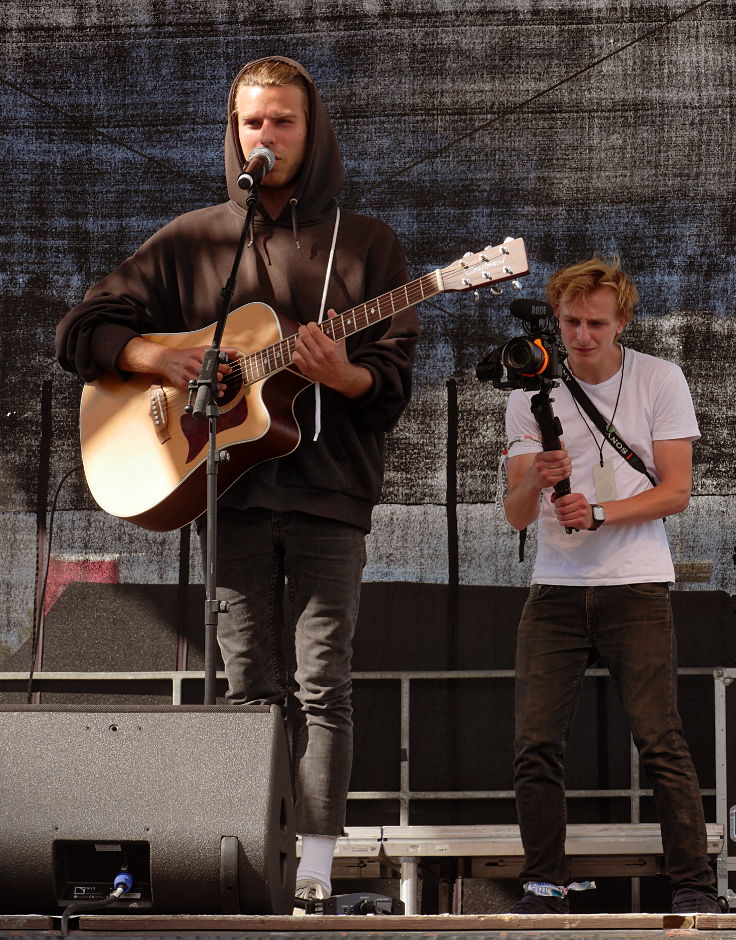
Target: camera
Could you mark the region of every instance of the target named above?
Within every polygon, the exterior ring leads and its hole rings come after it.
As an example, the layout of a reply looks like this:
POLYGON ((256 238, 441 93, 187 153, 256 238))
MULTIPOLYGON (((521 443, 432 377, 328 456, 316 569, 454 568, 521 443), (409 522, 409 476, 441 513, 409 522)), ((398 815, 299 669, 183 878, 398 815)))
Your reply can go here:
POLYGON ((552 307, 547 302, 525 299, 517 299, 510 304, 510 313, 522 322, 525 335, 512 338, 501 347, 489 349, 476 367, 476 377, 482 381, 491 381, 494 387, 501 389, 522 389, 527 391, 540 390, 544 380, 551 382, 560 378, 560 360, 557 338, 557 321, 552 307))

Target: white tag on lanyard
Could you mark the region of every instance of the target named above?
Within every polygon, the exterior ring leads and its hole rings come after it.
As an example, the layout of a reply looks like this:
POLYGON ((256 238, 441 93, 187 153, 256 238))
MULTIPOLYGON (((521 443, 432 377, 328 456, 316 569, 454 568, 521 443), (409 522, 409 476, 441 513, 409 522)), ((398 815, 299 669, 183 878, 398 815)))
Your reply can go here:
POLYGON ((593 472, 596 496, 596 502, 599 503, 618 499, 615 475, 612 461, 608 460, 601 465, 597 462, 593 467, 593 472))

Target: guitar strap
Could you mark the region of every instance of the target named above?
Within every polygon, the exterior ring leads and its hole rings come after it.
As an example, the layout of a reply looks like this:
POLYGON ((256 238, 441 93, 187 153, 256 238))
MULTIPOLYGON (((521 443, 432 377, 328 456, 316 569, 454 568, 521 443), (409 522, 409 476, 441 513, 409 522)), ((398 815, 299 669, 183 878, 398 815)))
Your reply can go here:
POLYGON ((653 486, 657 486, 657 482, 647 469, 643 461, 603 417, 564 363, 560 374, 571 394, 612 447, 635 469, 647 477, 653 486))
MULTIPOLYGON (((336 208, 336 215, 332 241, 327 267, 320 310, 317 323, 323 323, 328 288, 331 275, 340 220, 340 208, 338 204, 336 208)), ((321 431, 321 385, 318 381, 315 385, 315 430, 313 441, 317 441, 321 431)))

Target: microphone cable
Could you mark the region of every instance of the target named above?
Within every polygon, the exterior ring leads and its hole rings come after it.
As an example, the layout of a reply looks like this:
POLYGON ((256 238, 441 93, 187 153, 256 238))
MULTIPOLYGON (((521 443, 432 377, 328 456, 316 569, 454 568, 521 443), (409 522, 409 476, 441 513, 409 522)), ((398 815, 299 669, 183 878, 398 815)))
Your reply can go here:
POLYGON ((130 891, 133 885, 133 877, 126 871, 121 871, 115 878, 112 891, 106 898, 91 900, 80 900, 70 903, 63 911, 61 917, 60 933, 63 938, 69 937, 69 918, 74 915, 80 916, 78 912, 97 911, 112 904, 122 896, 130 891))
MULTIPOLYGON (((54 523, 58 499, 63 485, 72 474, 84 468, 83 464, 79 463, 66 472, 57 485, 54 495, 50 512, 47 538, 46 553, 43 565, 43 577, 41 583, 41 588, 38 594, 37 607, 32 626, 30 660, 26 699, 26 703, 30 705, 33 692, 32 688, 38 643, 44 621, 44 611, 51 552, 54 523)), ((39 573, 37 569, 37 584, 39 573)))

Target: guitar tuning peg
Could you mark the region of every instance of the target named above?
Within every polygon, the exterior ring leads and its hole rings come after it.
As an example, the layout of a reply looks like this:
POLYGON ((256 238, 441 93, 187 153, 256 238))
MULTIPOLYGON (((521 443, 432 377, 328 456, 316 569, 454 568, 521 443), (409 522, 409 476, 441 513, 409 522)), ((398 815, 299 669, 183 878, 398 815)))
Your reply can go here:
POLYGON ((513 288, 517 290, 521 290, 521 284, 519 280, 518 279, 514 279, 511 283, 512 283, 513 288))
POLYGON ((476 291, 473 291, 473 296, 474 300, 478 303, 480 302, 480 294, 478 290, 474 290, 476 291))
POLYGON ((463 254, 464 259, 465 258, 470 257, 472 254, 472 252, 468 251, 463 254))
POLYGON ((501 295, 503 293, 503 289, 499 286, 495 285, 493 285, 489 288, 491 292, 491 293, 497 296, 501 295))
POLYGON ((515 240, 512 237, 508 236, 504 239, 504 245, 515 240))

